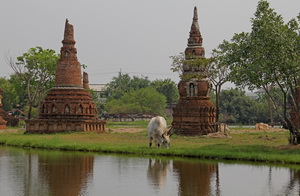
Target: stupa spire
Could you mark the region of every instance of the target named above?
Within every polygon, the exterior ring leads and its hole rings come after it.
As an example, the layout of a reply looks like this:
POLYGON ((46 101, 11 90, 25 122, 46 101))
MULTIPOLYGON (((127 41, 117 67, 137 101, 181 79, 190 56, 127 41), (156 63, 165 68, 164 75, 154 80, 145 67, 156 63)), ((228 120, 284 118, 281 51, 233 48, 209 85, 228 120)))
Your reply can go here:
POLYGON ((69 24, 69 22, 67 18, 65 22, 64 38, 62 42, 64 44, 74 44, 76 43, 74 39, 74 30, 73 25, 69 24))
POLYGON ((194 21, 198 21, 198 16, 197 7, 195 5, 194 10, 194 15, 193 19, 194 21))
POLYGON ((194 8, 193 19, 190 32, 189 31, 189 36, 186 50, 185 51, 186 56, 190 56, 192 55, 195 57, 204 57, 204 48, 202 47, 202 43, 203 39, 201 34, 200 32, 200 28, 198 22, 198 13, 196 5, 194 8))
POLYGON ((62 43, 63 45, 60 52, 61 53, 59 61, 57 63, 56 67, 56 71, 55 86, 58 87, 64 87, 69 86, 82 87, 81 71, 81 67, 80 63, 77 58, 77 49, 75 48, 74 31, 73 25, 69 23, 68 19, 67 18, 65 22, 64 37, 62 43))

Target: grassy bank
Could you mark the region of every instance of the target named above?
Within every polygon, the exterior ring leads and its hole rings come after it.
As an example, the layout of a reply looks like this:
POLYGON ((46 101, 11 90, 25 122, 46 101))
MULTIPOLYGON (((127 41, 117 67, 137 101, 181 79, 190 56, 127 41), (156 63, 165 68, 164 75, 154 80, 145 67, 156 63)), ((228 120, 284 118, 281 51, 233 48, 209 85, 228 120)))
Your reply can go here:
POLYGON ((0 134, 0 144, 23 147, 27 147, 51 149, 77 151, 84 151, 103 152, 157 156, 170 156, 187 157, 234 160, 259 161, 289 163, 300 163, 300 148, 297 146, 291 147, 287 146, 288 140, 288 132, 279 130, 264 132, 256 132, 250 129, 246 130, 231 130, 231 138, 222 138, 202 137, 198 136, 192 137, 179 136, 175 135, 172 136, 171 147, 168 149, 148 148, 148 143, 146 127, 140 128, 144 131, 138 132, 117 132, 115 126, 110 126, 111 133, 98 134, 96 133, 70 133, 47 135, 40 134, 34 135, 24 135, 22 130, 16 131, 5 131, 0 134))

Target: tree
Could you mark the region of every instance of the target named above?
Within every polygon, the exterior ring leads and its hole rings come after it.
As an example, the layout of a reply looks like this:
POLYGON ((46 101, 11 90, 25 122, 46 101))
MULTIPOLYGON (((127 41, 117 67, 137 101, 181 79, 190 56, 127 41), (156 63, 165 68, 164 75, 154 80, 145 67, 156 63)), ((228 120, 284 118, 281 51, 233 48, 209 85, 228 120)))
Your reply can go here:
POLYGON ((7 111, 11 111, 14 106, 18 104, 19 100, 19 95, 15 88, 13 86, 8 79, 4 78, 0 78, 0 88, 2 88, 3 92, 2 105, 3 103, 3 109, 7 111))
POLYGON ((300 38, 299 27, 300 15, 298 18, 298 22, 294 19, 285 24, 282 17, 269 7, 269 3, 265 0, 261 0, 258 4, 254 17, 251 21, 252 23, 252 29, 250 33, 245 33, 235 34, 230 42, 224 41, 221 45, 224 54, 226 54, 224 58, 230 66, 230 80, 236 84, 245 87, 246 85, 250 89, 260 88, 264 89, 267 94, 270 98, 273 106, 289 129, 291 134, 290 143, 295 144, 300 144, 300 134, 297 126, 290 120, 288 113, 288 101, 290 96, 292 108, 294 108, 299 121, 299 105, 297 95, 300 78, 300 38), (278 105, 270 92, 271 87, 279 87, 283 95, 283 114, 279 113, 278 105))
POLYGON ((166 97, 155 90, 155 89, 151 87, 146 87, 148 88, 143 88, 127 93, 126 93, 119 99, 114 99, 110 100, 107 102, 105 107, 107 112, 112 113, 155 113, 157 114, 164 115, 164 110, 166 106, 166 97))
POLYGON ((155 80, 150 83, 150 87, 151 86, 167 98, 167 103, 169 104, 173 104, 178 102, 179 96, 178 89, 176 83, 170 79, 166 79, 162 80, 155 80))
POLYGON ((172 56, 169 57, 172 59, 171 70, 174 72, 178 72, 180 79, 184 80, 193 79, 202 79, 208 77, 212 74, 211 71, 212 64, 213 60, 212 58, 203 58, 205 57, 196 58, 191 55, 186 56, 183 52, 178 55, 172 56), (189 67, 193 70, 197 71, 196 73, 190 72, 186 73, 184 70, 185 66, 189 67))
POLYGON ((54 52, 56 51, 49 49, 44 49, 38 46, 34 48, 31 48, 25 53, 21 56, 17 57, 16 63, 11 57, 7 59, 9 65, 14 71, 17 77, 24 83, 26 90, 26 95, 28 108, 28 120, 31 116, 32 107, 38 106, 43 97, 46 93, 53 85, 54 80, 56 63, 59 59, 59 55, 54 52))
POLYGON ((245 91, 242 91, 237 88, 234 89, 224 90, 223 90, 220 95, 220 119, 222 122, 231 123, 254 124, 257 120, 257 114, 258 110, 256 101, 252 99, 248 96, 246 96, 245 91))
POLYGON ((133 76, 133 78, 132 78, 127 74, 122 74, 120 71, 119 74, 117 77, 113 77, 112 81, 107 85, 106 93, 108 97, 108 100, 116 99, 120 99, 124 94, 143 88, 148 87, 150 83, 150 79, 149 81, 148 77, 141 77, 133 76))
POLYGON ((225 59, 223 58, 224 56, 222 48, 217 48, 219 49, 214 49, 213 52, 210 63, 211 63, 209 77, 213 85, 214 93, 215 91, 215 96, 216 104, 215 102, 216 108, 216 121, 219 122, 219 118, 220 108, 219 110, 220 95, 223 84, 224 84, 229 80, 228 75, 229 77, 229 70, 230 70, 225 59))

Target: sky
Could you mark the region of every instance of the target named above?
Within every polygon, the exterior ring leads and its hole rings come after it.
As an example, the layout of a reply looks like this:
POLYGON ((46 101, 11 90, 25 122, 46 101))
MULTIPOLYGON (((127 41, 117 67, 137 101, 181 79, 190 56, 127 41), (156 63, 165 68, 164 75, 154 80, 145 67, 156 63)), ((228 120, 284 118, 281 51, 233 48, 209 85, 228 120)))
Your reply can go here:
MULTIPOLYGON (((197 6, 200 29, 203 39, 203 43, 206 53, 206 57, 210 56, 212 50, 225 40, 230 40, 235 33, 248 32, 252 29, 250 21, 254 14, 259 0, 134 0, 53 0, 49 1, 43 0, 0 0, 0 77, 9 77, 13 72, 6 62, 6 55, 15 58, 22 55, 30 48, 40 46, 45 49, 52 49, 59 53, 62 43, 65 21, 66 17, 74 28, 78 60, 87 66, 86 72, 88 72, 90 84, 104 84, 110 82, 119 72, 137 76, 147 76, 150 80, 171 78, 174 82, 179 82, 178 73, 174 73, 170 70, 172 62, 170 56, 174 56, 185 50, 192 21, 194 6, 197 6)), ((300 11, 300 0, 269 0, 271 8, 283 17, 286 22, 298 15, 300 11)))

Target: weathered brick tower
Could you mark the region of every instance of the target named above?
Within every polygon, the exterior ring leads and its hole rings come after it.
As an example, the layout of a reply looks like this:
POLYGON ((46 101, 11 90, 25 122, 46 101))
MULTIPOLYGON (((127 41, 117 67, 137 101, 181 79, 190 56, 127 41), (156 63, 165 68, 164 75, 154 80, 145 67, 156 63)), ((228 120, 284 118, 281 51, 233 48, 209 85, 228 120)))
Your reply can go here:
MULTIPOLYGON (((91 96, 83 86, 83 82, 81 74, 81 66, 77 59, 77 50, 75 47, 74 32, 73 27, 66 19, 64 37, 62 42, 63 46, 61 49, 61 55, 56 66, 56 71, 55 86, 50 91, 40 105, 39 119, 31 119, 26 121, 26 133, 50 133, 55 132, 78 131, 84 131, 103 132, 105 131, 106 121, 100 120, 97 117, 97 110, 92 100, 91 96)), ((86 88, 88 80, 86 73, 84 80, 86 88)))
MULTIPOLYGON (((200 77, 194 77, 187 79, 183 79, 179 82, 178 87, 179 91, 180 99, 177 105, 173 107, 173 121, 172 123, 173 129, 177 134, 188 135, 202 135, 210 133, 215 131, 216 115, 216 111, 215 107, 210 100, 210 98, 208 95, 211 85, 209 79, 204 75, 202 70, 194 67, 187 63, 183 67, 183 76, 189 75, 192 76, 203 76, 202 79, 197 79, 200 77)), ((192 61, 197 58, 204 58, 205 54, 204 49, 202 46, 202 38, 199 27, 198 20, 197 8, 195 6, 194 11, 194 15, 189 37, 187 47, 185 51, 186 61, 192 61)))

